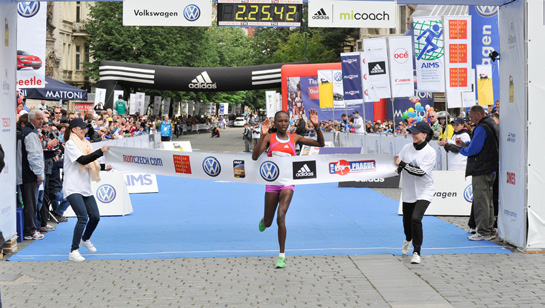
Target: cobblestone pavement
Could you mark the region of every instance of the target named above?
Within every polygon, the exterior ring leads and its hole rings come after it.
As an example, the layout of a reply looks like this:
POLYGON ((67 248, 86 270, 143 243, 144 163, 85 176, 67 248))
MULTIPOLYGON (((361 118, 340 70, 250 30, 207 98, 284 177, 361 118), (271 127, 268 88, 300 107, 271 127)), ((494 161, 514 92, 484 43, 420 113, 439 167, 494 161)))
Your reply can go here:
MULTIPOLYGON (((422 255, 422 265, 410 264, 410 258, 390 255, 316 256, 288 256, 287 269, 274 270, 275 258, 264 257, 122 260, 88 261, 80 263, 68 262, 0 262, 0 286, 3 308, 22 307, 461 307, 545 307, 545 254, 525 254, 497 241, 512 250, 513 254, 422 255)), ((466 217, 440 217, 446 221, 464 229, 466 217)), ((399 199, 399 189, 379 189, 380 193, 395 199, 399 199)), ((238 128, 222 133, 222 138, 240 138, 238 128)), ((29 240, 18 247, 28 245, 29 240)))

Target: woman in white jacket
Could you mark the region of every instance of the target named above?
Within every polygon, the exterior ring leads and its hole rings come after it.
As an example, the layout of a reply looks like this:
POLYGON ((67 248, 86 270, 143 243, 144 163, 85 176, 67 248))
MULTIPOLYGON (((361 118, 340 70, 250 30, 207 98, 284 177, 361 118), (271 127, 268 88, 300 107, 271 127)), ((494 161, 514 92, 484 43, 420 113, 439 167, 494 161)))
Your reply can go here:
POLYGON ((414 143, 405 145, 400 152, 399 155, 394 157, 394 162, 398 167, 397 171, 400 175, 403 171, 402 180, 403 225, 406 238, 402 247, 402 254, 405 255, 410 251, 411 242, 414 249, 411 263, 418 264, 421 262, 420 252, 423 240, 423 234, 422 221, 424 214, 432 199, 434 192, 434 184, 432 176, 432 171, 436 163, 436 152, 428 143, 433 136, 433 131, 427 122, 419 122, 407 130, 411 133, 414 143))
POLYGON ((91 252, 96 252, 97 250, 90 240, 90 238, 97 226, 100 219, 100 215, 97 204, 91 189, 91 181, 100 181, 99 171, 102 169, 106 170, 110 170, 111 166, 104 167, 98 164, 97 159, 104 155, 102 154, 109 150, 109 146, 105 145, 100 149, 93 151, 91 144, 85 137, 89 125, 79 118, 75 118, 69 122, 69 130, 66 131, 65 140, 67 140, 65 147, 64 162, 64 180, 63 184, 64 196, 69 202, 78 219, 74 231, 71 249, 69 256, 69 260, 79 262, 86 260, 79 252, 79 245, 84 246, 91 252))
POLYGON ((447 141, 441 140, 438 142, 439 146, 443 146, 447 153, 448 165, 448 170, 457 170, 466 171, 467 157, 459 153, 460 147, 456 145, 456 138, 460 138, 464 143, 470 142, 471 138, 471 129, 468 125, 466 126, 464 119, 460 117, 454 119, 452 123, 454 131, 452 138, 447 141))

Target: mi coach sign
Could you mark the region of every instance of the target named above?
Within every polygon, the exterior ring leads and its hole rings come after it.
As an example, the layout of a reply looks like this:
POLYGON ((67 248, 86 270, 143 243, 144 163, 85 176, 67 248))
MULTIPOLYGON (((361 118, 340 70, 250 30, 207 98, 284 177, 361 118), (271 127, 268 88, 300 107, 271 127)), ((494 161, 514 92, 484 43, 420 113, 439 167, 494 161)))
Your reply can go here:
POLYGON ((189 27, 193 26, 208 27, 212 25, 212 5, 211 0, 193 0, 189 1, 171 0, 152 1, 148 0, 123 0, 123 26, 184 26, 189 27))
POLYGON ((308 0, 308 27, 314 27, 357 28, 396 28, 396 11, 397 7, 395 1, 346 1, 324 0, 308 0))

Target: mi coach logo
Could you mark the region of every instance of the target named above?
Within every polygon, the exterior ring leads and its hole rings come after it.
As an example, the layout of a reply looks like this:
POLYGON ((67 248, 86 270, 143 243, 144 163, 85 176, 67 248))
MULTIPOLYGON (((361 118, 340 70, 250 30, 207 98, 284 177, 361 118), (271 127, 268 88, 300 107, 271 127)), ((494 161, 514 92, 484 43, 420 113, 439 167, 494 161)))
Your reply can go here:
POLYGON ((219 162, 215 157, 210 156, 205 158, 202 165, 204 172, 208 175, 212 177, 214 177, 218 176, 221 172, 221 166, 219 162))
POLYGON ((199 19, 201 14, 200 8, 197 5, 191 4, 187 6, 186 6, 183 11, 183 14, 186 19, 187 20, 191 22, 195 21, 199 19))
POLYGON ((369 76, 376 75, 386 74, 385 62, 384 61, 380 61, 378 62, 371 62, 368 64, 369 70, 369 76))
POLYGON ((215 89, 217 88, 217 84, 211 80, 211 79, 206 71, 204 71, 194 79, 193 79, 189 85, 189 88, 196 89, 215 89))
POLYGON ((40 8, 40 2, 36 1, 31 1, 27 2, 22 2, 18 3, 17 11, 20 16, 26 18, 30 18, 34 16, 39 12, 40 8))
POLYGON ((173 155, 173 158, 175 170, 176 173, 188 174, 192 174, 190 160, 190 156, 184 155, 173 155))
POLYGON ((116 196, 116 192, 115 188, 111 185, 107 184, 103 184, 105 185, 102 185, 97 189, 96 194, 98 200, 103 203, 110 203, 115 200, 116 196))
POLYGON ((244 160, 235 160, 233 161, 233 165, 234 177, 237 178, 245 178, 245 165, 244 160))
POLYGON ((320 10, 313 15, 312 19, 316 19, 327 20, 329 19, 329 16, 328 16, 323 8, 320 9, 320 10))
POLYGON ((270 161, 266 161, 260 165, 260 174, 263 179, 269 182, 272 182, 276 180, 279 176, 279 169, 277 165, 274 162, 270 161))
POLYGON ((302 161, 300 162, 293 162, 293 180, 302 179, 316 178, 317 176, 316 161, 302 161))

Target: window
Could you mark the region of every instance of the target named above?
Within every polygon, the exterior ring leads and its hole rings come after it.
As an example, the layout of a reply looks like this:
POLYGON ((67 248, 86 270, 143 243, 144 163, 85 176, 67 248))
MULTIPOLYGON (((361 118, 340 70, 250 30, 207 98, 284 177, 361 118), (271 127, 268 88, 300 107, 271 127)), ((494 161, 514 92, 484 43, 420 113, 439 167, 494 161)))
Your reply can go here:
POLYGON ((76 22, 81 22, 81 6, 80 1, 77 1, 76 4, 76 22))
POLYGON ((80 71, 81 69, 81 46, 77 45, 79 46, 76 46, 75 61, 76 61, 75 66, 76 71, 80 71))

